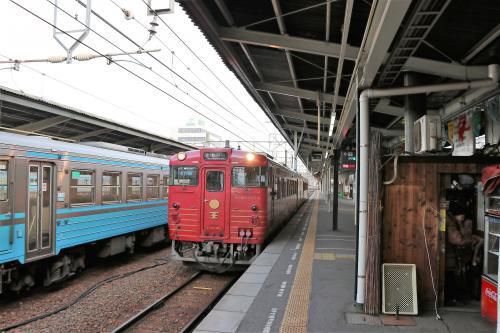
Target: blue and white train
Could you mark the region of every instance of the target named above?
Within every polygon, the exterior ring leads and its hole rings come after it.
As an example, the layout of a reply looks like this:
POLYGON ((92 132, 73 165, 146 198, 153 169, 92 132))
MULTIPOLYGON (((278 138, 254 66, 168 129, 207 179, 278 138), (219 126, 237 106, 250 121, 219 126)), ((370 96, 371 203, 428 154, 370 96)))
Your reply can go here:
POLYGON ((166 240, 169 162, 166 156, 161 155, 153 156, 130 151, 130 148, 104 143, 90 143, 80 144, 68 143, 35 136, 27 136, 0 132, 0 294, 7 289, 17 291, 31 287, 38 281, 46 286, 66 278, 85 268, 85 256, 91 249, 98 257, 106 257, 123 252, 132 252, 136 246, 148 246, 166 240))

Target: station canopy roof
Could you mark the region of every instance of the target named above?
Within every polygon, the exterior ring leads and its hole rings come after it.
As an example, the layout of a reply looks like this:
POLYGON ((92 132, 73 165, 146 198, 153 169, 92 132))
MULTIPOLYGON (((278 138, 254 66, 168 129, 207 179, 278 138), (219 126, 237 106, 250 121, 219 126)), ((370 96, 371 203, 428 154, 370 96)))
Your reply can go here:
POLYGON ((75 142, 92 141, 108 142, 159 154, 168 155, 181 151, 196 149, 188 145, 166 138, 135 129, 124 125, 118 124, 111 120, 103 119, 79 110, 5 87, 0 87, 0 130, 29 135, 43 135, 75 142))
MULTIPOLYGON (((312 171, 318 171, 324 163, 326 151, 351 141, 354 134, 352 127, 356 112, 356 95, 361 88, 376 87, 403 87, 403 72, 416 72, 417 85, 483 78, 487 77, 487 64, 500 62, 500 7, 497 0, 419 0, 251 0, 180 0, 181 5, 215 48, 226 63, 292 146, 296 134, 300 142, 299 155, 312 171)), ((371 106, 371 126, 379 129, 385 137, 403 135, 404 97, 373 100, 371 106)), ((440 109, 459 100, 464 91, 428 94, 426 109, 440 109)))

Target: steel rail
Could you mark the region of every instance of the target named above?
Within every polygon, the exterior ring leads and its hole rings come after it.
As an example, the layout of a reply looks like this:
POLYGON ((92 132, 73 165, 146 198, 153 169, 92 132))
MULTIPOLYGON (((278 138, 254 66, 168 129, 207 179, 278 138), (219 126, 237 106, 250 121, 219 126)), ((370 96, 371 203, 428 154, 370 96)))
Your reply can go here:
POLYGON ((187 280, 175 289, 170 291, 166 294, 146 307, 136 314, 128 319, 119 326, 112 331, 113 333, 124 332, 132 326, 141 320, 149 314, 160 307, 164 303, 169 299, 187 286, 204 273, 199 271, 194 274, 187 280))

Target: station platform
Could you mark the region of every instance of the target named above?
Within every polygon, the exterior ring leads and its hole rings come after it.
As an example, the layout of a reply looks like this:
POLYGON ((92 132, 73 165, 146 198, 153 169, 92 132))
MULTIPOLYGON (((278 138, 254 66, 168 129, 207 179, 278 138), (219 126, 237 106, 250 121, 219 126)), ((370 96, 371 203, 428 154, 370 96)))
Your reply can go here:
POLYGON ((417 317, 409 317, 399 322, 400 326, 387 325, 388 321, 383 317, 367 316, 359 312, 354 305, 355 244, 354 201, 345 199, 339 199, 339 223, 337 231, 332 232, 332 215, 325 199, 315 192, 274 240, 267 246, 263 252, 196 328, 196 333, 220 332, 409 332, 494 332, 495 328, 483 320, 478 311, 460 312, 440 310, 440 314, 443 320, 436 320, 433 311, 425 312, 417 317))

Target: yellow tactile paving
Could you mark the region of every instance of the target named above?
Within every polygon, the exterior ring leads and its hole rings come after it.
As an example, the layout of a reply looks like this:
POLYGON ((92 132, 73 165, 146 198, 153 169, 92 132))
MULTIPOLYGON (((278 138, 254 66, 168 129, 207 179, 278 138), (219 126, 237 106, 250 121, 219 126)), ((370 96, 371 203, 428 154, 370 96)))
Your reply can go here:
POLYGON ((303 250, 298 263, 297 270, 280 330, 280 333, 297 332, 307 332, 308 310, 310 302, 310 298, 313 258, 314 259, 316 231, 318 216, 318 207, 319 203, 318 196, 316 193, 315 202, 312 214, 311 219, 303 246, 303 250))
POLYGON ((333 261, 339 259, 345 259, 354 260, 355 258, 355 256, 354 255, 344 254, 338 254, 333 252, 323 253, 315 253, 314 256, 314 260, 326 260, 333 261))

